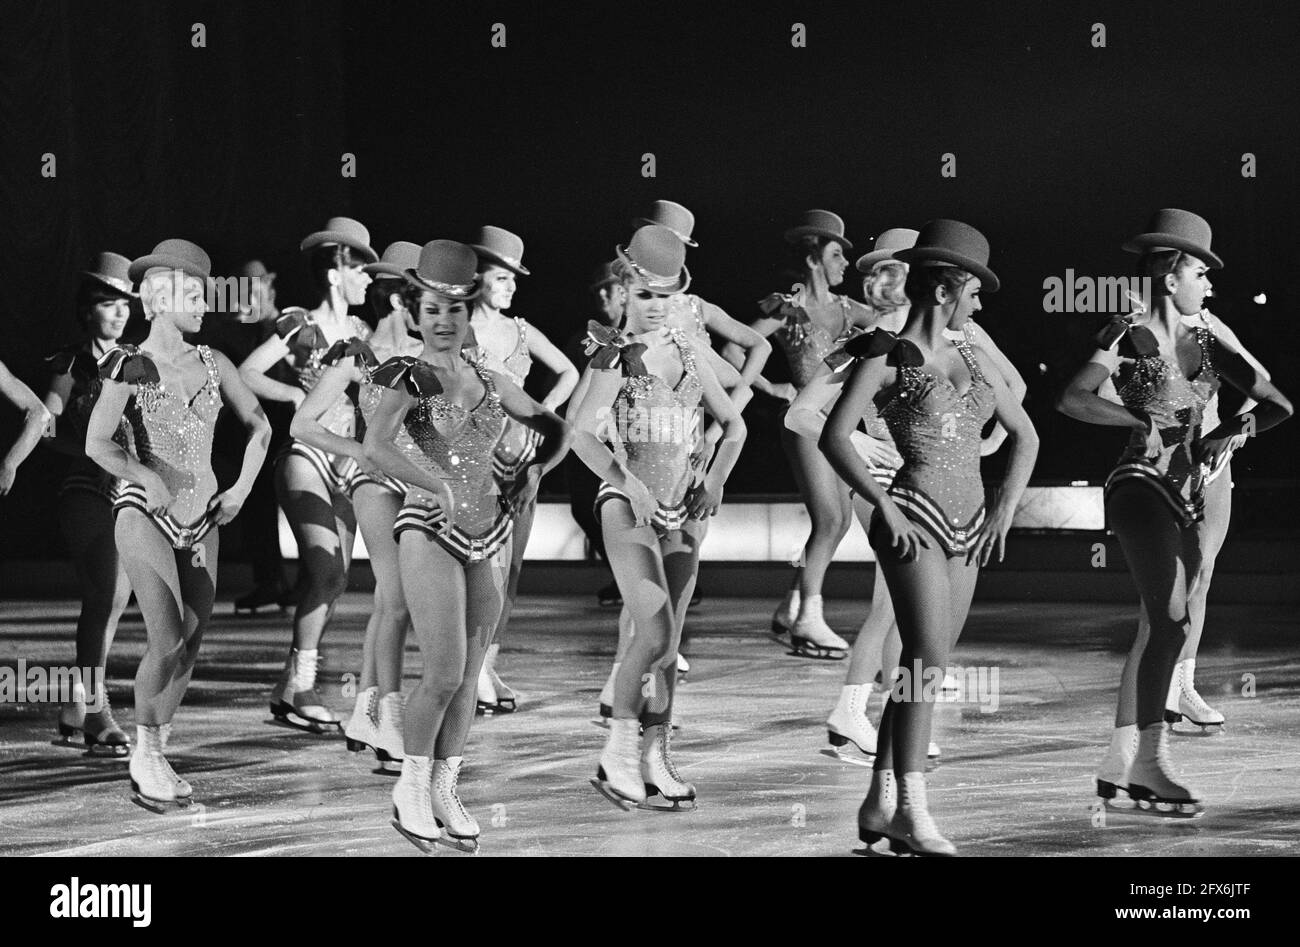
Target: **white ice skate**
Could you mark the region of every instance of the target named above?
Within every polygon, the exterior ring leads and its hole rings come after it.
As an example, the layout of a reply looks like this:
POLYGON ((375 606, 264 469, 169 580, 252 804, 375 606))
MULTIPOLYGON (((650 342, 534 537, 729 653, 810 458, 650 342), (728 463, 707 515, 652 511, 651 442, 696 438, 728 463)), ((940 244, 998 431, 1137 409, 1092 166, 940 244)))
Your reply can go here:
POLYGON ((611 672, 601 691, 598 699, 599 705, 599 719, 592 722, 604 728, 608 728, 608 722, 612 715, 612 704, 614 697, 614 688, 621 662, 613 662, 611 672))
POLYGON ((874 847, 881 841, 889 838, 891 824, 897 809, 898 797, 896 779, 893 769, 878 770, 873 770, 873 778, 867 795, 858 812, 859 839, 867 846, 868 853, 876 854, 892 854, 892 849, 881 850, 874 847))
POLYGON ((956 847, 940 834, 927 806, 925 778, 923 772, 904 773, 899 790, 898 805, 890 825, 889 833, 891 850, 896 853, 925 856, 951 856, 956 854, 956 847))
POLYGON ((432 777, 432 805, 434 817, 442 830, 439 843, 461 851, 473 854, 478 852, 480 828, 477 822, 464 806, 457 793, 457 784, 463 757, 450 757, 444 760, 435 760, 432 777))
POLYGON ((642 740, 641 763, 641 775, 644 785, 646 799, 639 804, 638 808, 661 811, 677 811, 694 808, 696 804, 696 790, 694 785, 686 782, 680 778, 671 756, 671 725, 657 724, 645 728, 642 740))
POLYGON ((1178 662, 1175 667, 1168 696, 1164 720, 1172 725, 1185 720, 1189 723, 1201 728, 1202 733, 1221 733, 1225 719, 1224 715, 1208 705, 1195 688, 1194 681, 1196 658, 1190 658, 1178 662))
POLYGON ((1129 798, 1129 772, 1137 752, 1138 742, 1138 730, 1136 724, 1114 728, 1111 743, 1096 776, 1097 794, 1106 808, 1113 811, 1127 811, 1134 806, 1129 798))
POLYGON ((432 801, 432 783, 433 761, 428 757, 407 756, 405 760, 402 772, 393 790, 393 814, 392 825, 400 834, 426 854, 434 854, 442 832, 433 812, 432 801))
POLYGON ((361 752, 375 747, 377 742, 378 688, 373 686, 364 689, 358 693, 352 714, 344 728, 347 750, 351 752, 361 752))
POLYGON ((798 617, 790 631, 792 655, 827 660, 842 660, 847 656, 849 644, 834 632, 823 619, 822 595, 811 595, 803 599, 798 617))
POLYGON ((383 696, 378 702, 378 723, 374 748, 379 765, 378 772, 394 775, 401 771, 404 754, 404 696, 399 692, 395 691, 383 696))
POLYGON ((640 725, 637 719, 611 718, 609 722, 609 736, 601 755, 597 777, 591 781, 593 786, 615 805, 625 810, 645 802, 646 798, 645 787, 641 775, 639 752, 640 725))
POLYGON ((1166 724, 1162 722, 1144 727, 1139 730, 1136 756, 1129 770, 1128 794, 1136 802, 1136 811, 1152 815, 1170 818, 1196 818, 1205 811, 1196 795, 1190 788, 1178 782, 1168 755, 1166 724))
POLYGON ((790 631, 799 615, 801 593, 797 586, 787 592, 785 597, 774 613, 771 622, 771 631, 777 635, 782 635, 790 631))
POLYGON ((189 789, 189 785, 179 778, 163 755, 163 740, 160 726, 137 726, 137 742, 128 766, 132 792, 132 801, 146 810, 162 815, 171 807, 184 808, 191 804, 191 792, 181 793, 182 788, 189 789))
POLYGON ((842 686, 839 699, 827 722, 828 740, 831 748, 824 751, 828 755, 846 762, 866 766, 871 765, 871 758, 877 753, 877 733, 867 716, 867 709, 873 689, 872 684, 842 686), (856 749, 857 753, 844 749, 850 744, 856 749))
POLYGON ((293 649, 280 681, 273 690, 270 699, 270 710, 277 724, 317 734, 340 732, 342 728, 339 718, 325 706, 315 689, 318 663, 318 652, 293 649))

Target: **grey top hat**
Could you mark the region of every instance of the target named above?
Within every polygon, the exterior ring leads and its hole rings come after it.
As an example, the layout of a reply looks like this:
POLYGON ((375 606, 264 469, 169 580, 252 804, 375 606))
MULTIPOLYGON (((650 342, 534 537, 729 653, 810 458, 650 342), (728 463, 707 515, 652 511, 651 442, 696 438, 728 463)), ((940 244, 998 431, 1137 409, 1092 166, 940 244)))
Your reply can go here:
POLYGON ((698 247, 698 243, 692 237, 695 220, 694 214, 684 206, 676 202, 665 200, 656 200, 647 216, 633 220, 634 227, 648 224, 662 226, 673 232, 682 242, 691 247, 698 247))
POLYGON ((975 228, 958 220, 936 219, 926 223, 919 233, 914 247, 894 252, 893 258, 910 264, 955 266, 979 277, 984 291, 995 292, 1001 287, 998 278, 987 266, 990 251, 987 239, 975 228))
POLYGON ((300 244, 300 251, 307 251, 323 245, 344 245, 355 251, 369 264, 378 260, 378 256, 370 245, 370 236, 368 230, 356 220, 345 217, 333 217, 328 220, 323 230, 308 235, 300 244))
POLYGON ((794 244, 801 236, 814 235, 839 242, 846 251, 851 251, 855 245, 844 236, 845 226, 843 219, 839 215, 827 210, 814 209, 803 212, 798 224, 784 232, 784 240, 794 244))
POLYGON ((875 264, 884 260, 891 259, 896 251, 912 248, 916 243, 919 232, 908 228, 891 228, 880 234, 876 239, 872 250, 859 257, 855 264, 856 269, 863 273, 870 273, 875 264))
POLYGON ((1224 265, 1222 260, 1210 250, 1211 242, 1211 228, 1207 221, 1195 213, 1175 208, 1164 208, 1155 212, 1150 219, 1147 230, 1123 244, 1123 249, 1128 252, 1141 253, 1153 250, 1174 249, 1188 253, 1203 261, 1212 269, 1222 269, 1224 265))
POLYGON ((416 266, 406 269, 403 275, 410 283, 448 299, 458 301, 472 300, 479 294, 480 286, 476 278, 477 257, 473 249, 466 245, 453 240, 433 240, 421 248, 416 266))
POLYGON ((595 291, 614 283, 618 282, 619 278, 614 268, 614 261, 610 261, 600 265, 593 273, 592 281, 589 286, 590 290, 595 291))
POLYGON ((404 278, 406 271, 417 267, 421 249, 419 245, 406 241, 396 241, 388 245, 379 261, 362 266, 363 272, 371 275, 404 278))
POLYGON ((152 252, 131 262, 128 271, 129 278, 133 281, 138 281, 152 270, 180 270, 189 275, 206 280, 210 278, 211 270, 211 262, 206 252, 192 242, 182 239, 167 239, 156 245, 152 252))
POLYGON ((476 240, 469 245, 481 259, 500 265, 520 275, 530 275, 529 270, 523 266, 521 261, 525 246, 521 238, 507 230, 493 226, 483 226, 476 240))
POLYGON ((116 253, 106 251, 99 254, 88 270, 82 271, 81 275, 85 278, 93 280, 110 290, 124 297, 131 298, 137 295, 133 290, 130 275, 130 259, 116 253))
POLYGON ((615 247, 618 260, 629 269, 635 282, 659 295, 671 295, 684 292, 692 280, 685 264, 685 245, 673 231, 665 227, 651 224, 638 228, 626 247, 615 247))

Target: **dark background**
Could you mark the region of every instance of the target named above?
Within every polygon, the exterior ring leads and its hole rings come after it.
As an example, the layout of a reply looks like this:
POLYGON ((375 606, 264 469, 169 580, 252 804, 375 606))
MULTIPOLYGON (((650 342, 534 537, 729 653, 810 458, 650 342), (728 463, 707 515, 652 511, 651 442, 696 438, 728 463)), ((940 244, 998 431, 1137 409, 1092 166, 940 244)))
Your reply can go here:
MULTIPOLYGON (((989 236, 1002 285, 979 318, 1029 381, 1028 407, 1042 437, 1036 482, 1104 479, 1124 439, 1124 432, 1076 424, 1051 408, 1055 392, 1088 352, 1087 340, 1103 318, 1043 312, 1043 280, 1069 268, 1088 276, 1129 275, 1133 260, 1118 245, 1143 228, 1149 213, 1163 205, 1202 213, 1214 227, 1214 247, 1228 267, 1216 274, 1213 307, 1295 397, 1295 214, 1298 206, 1294 8, 1284 3, 451 4, 444 3, 41 2, 0 4, 0 359, 41 392, 40 356, 77 338, 72 302, 77 273, 101 249, 141 256, 162 238, 182 236, 205 246, 220 274, 255 255, 278 272, 280 306, 306 301, 297 243, 332 215, 353 215, 369 227, 377 249, 399 238, 469 240, 481 223, 494 223, 523 235, 532 277, 521 280, 514 307, 561 345, 583 323, 592 268, 629 235, 631 220, 658 197, 679 200, 697 213, 694 290, 746 321, 756 314, 754 300, 782 288, 782 231, 802 209, 824 206, 844 217, 860 252, 887 227, 955 216, 989 236), (808 48, 790 47, 791 23, 804 22, 808 48), (507 48, 490 47, 492 23, 507 25, 507 48), (57 178, 40 177, 42 153, 57 155, 57 178), (940 177, 941 155, 956 154, 957 178, 940 177), (341 154, 356 155, 357 178, 340 176, 341 154), (191 24, 206 25, 206 49, 191 47, 191 24), (1107 47, 1092 47, 1092 23, 1105 23, 1107 47), (1258 176, 1240 174, 1243 153, 1256 155, 1258 176), (651 152, 657 177, 641 177, 642 153, 651 152)), ((0 503, 6 556, 36 558, 58 548, 48 530, 60 462, 40 448, 21 472, 15 494, 0 503)), ((751 436, 730 493, 783 493, 794 489, 776 439, 776 403, 759 395, 747 413, 751 436)), ((1238 483, 1268 485, 1271 491, 1240 494, 1238 517, 1276 520, 1276 512, 1249 508, 1250 498, 1294 486, 1297 435, 1290 425, 1249 446, 1233 464, 1238 483)), ((0 406, 0 442, 15 431, 14 412, 0 406)), ((780 354, 773 355, 768 377, 787 378, 780 354)), ((997 478, 1003 459, 986 461, 986 476, 997 478)))

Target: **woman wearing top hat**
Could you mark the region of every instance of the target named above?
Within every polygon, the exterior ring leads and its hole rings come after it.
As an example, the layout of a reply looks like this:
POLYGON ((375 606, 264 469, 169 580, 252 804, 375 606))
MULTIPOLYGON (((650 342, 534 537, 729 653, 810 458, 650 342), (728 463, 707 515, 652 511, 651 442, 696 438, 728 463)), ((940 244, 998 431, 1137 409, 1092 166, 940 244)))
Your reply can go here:
MULTIPOLYGON (((759 303, 762 314, 752 325, 762 336, 774 335, 784 351, 791 370, 794 392, 808 384, 822 361, 844 337, 872 322, 872 310, 832 290, 841 284, 849 263, 845 256, 854 246, 845 236, 844 222, 838 215, 826 210, 807 210, 797 225, 784 231, 784 240, 792 246, 799 281, 791 293, 773 293, 759 303)), ((849 645, 827 625, 822 615, 822 585, 827 568, 851 523, 852 513, 849 491, 810 441, 782 428, 782 440, 797 483, 811 519, 811 531, 789 592, 773 617, 773 632, 790 631, 793 653, 820 658, 843 659, 849 645)))
POLYGON ((912 248, 894 252, 894 258, 910 265, 904 290, 910 306, 905 326, 897 336, 882 328, 850 340, 844 351, 855 360, 850 376, 825 425, 819 444, 832 465, 875 509, 868 535, 888 583, 901 637, 900 674, 882 719, 871 788, 859 814, 860 837, 870 845, 888 836, 895 851, 948 856, 956 851, 939 833, 927 808, 924 771, 933 708, 950 652, 965 623, 979 567, 996 554, 1000 561, 1017 503, 1029 479, 1038 445, 1032 424, 991 359, 963 336, 949 336, 980 308, 980 291, 996 292, 1000 283, 988 266, 988 242, 976 229, 954 220, 934 220, 923 226, 912 248), (887 490, 873 477, 852 443, 852 434, 872 406, 886 424, 902 460, 887 490), (986 509, 979 467, 982 426, 995 414, 1014 444, 1006 475, 992 510, 986 509))
POLYGON ((99 359, 102 388, 91 414, 86 436, 86 454, 120 482, 114 501, 116 545, 144 618, 148 641, 135 681, 136 744, 129 768, 136 803, 158 812, 166 805, 187 805, 193 792, 188 782, 178 777, 164 756, 174 716, 190 680, 214 600, 220 528, 237 514, 265 457, 270 430, 260 406, 227 357, 203 345, 189 345, 183 336, 201 329, 210 264, 207 254, 187 240, 167 240, 129 266, 128 279, 140 281, 140 298, 150 332, 140 346, 113 347, 99 359), (239 477, 229 488, 220 492, 211 462, 212 436, 223 403, 231 408, 248 431, 239 477), (124 418, 129 428, 128 448, 119 443, 118 431, 124 418))
POLYGON ((327 367, 294 416, 290 434, 297 440, 334 457, 350 458, 356 467, 350 495, 375 579, 373 609, 366 627, 359 684, 354 709, 344 729, 348 750, 374 749, 382 772, 397 772, 403 759, 402 670, 404 645, 410 617, 402 593, 397 544, 392 530, 407 491, 406 485, 379 471, 365 456, 362 446, 365 431, 386 389, 373 381, 374 368, 392 358, 417 355, 423 347, 403 297, 406 286, 405 270, 416 267, 421 247, 404 240, 388 245, 379 261, 362 267, 372 279, 365 294, 375 322, 368 340, 339 340, 320 360, 327 367), (326 425, 334 405, 350 390, 355 390, 359 421, 351 437, 337 435, 326 425))
MULTIPOLYGON (((116 548, 112 513, 113 478, 85 455, 86 428, 101 387, 97 360, 116 346, 128 322, 130 301, 135 297, 128 274, 130 260, 118 254, 100 253, 92 267, 81 274, 74 310, 83 339, 45 358, 52 374, 44 405, 56 419, 50 447, 73 458, 59 489, 59 525, 74 561, 83 598, 76 633, 76 667, 98 669, 101 681, 119 619, 128 602, 131 588, 116 548)), ((131 749, 128 736, 115 722, 105 694, 97 696, 98 710, 88 712, 84 694, 78 694, 59 714, 58 731, 67 746, 79 732, 91 755, 126 756, 131 749)), ((120 445, 127 446, 125 423, 117 438, 120 445)))
POLYGON ((417 266, 407 270, 406 306, 414 315, 425 345, 418 356, 393 357, 372 373, 373 382, 387 387, 365 433, 364 453, 379 470, 411 487, 394 524, 403 589, 423 658, 423 677, 406 702, 403 770, 393 794, 395 828, 423 850, 436 843, 476 851, 480 826, 458 798, 457 786, 467 737, 474 715, 478 673, 500 617, 509 568, 512 522, 536 477, 526 470, 508 483, 497 482, 493 455, 508 417, 543 435, 529 464, 544 472, 561 459, 568 445, 568 426, 505 377, 460 354, 470 328, 468 304, 479 294, 474 250, 453 241, 437 240, 422 247, 417 266), (403 429, 411 440, 405 449, 397 441, 403 429))
POLYGON ((668 229, 652 225, 638 229, 627 246, 617 248, 619 277, 629 292, 623 333, 594 323, 589 326, 589 388, 575 408, 575 451, 603 482, 596 499, 608 557, 636 629, 615 681, 609 739, 601 756, 596 786, 621 808, 629 804, 678 807, 695 799, 695 787, 680 778, 669 750, 677 652, 686 609, 696 577, 706 519, 717 511, 726 480, 743 446, 744 424, 694 340, 681 330, 667 327, 667 299, 689 287, 684 244, 668 229), (688 461, 696 447, 702 406, 723 426, 724 434, 702 480, 696 479, 688 461))
POLYGON ((1150 282, 1151 310, 1116 316, 1098 338, 1098 349, 1063 391, 1057 407, 1072 417, 1095 424, 1129 428, 1130 440, 1105 486, 1107 521, 1118 537, 1141 597, 1147 621, 1134 642, 1122 675, 1113 738, 1097 777, 1097 791, 1106 806, 1120 806, 1120 792, 1138 809, 1162 816, 1195 816, 1203 810, 1195 791, 1180 781, 1168 758, 1165 706, 1175 665, 1188 637, 1201 562, 1206 481, 1245 436, 1276 426, 1292 414, 1290 402, 1240 354, 1221 344, 1209 327, 1185 324, 1185 317, 1200 314, 1210 288, 1209 271, 1224 265, 1211 248, 1211 229, 1204 219, 1185 210, 1166 208, 1155 213, 1146 231, 1123 244, 1126 251, 1138 254, 1137 274, 1150 282), (1205 410, 1223 379, 1258 404, 1219 425, 1205 410), (1121 403, 1111 403, 1096 393, 1112 377, 1121 403))
MULTIPOLYGON (((351 457, 335 455, 299 441, 293 441, 276 457, 276 484, 281 506, 297 540, 300 574, 292 644, 283 674, 270 695, 271 713, 280 722, 316 733, 340 729, 340 719, 325 705, 316 690, 319 644, 339 596, 346 590, 356 523, 350 492, 357 465, 351 457)), ((365 227, 350 218, 336 217, 300 243, 321 302, 310 311, 295 306, 285 310, 276 323, 276 334, 258 347, 239 367, 250 388, 264 400, 290 402, 299 408, 326 368, 322 360, 336 343, 366 338, 370 331, 363 321, 348 314, 348 306, 362 305, 371 277, 363 267, 378 260, 365 227), (268 376, 268 371, 283 359, 290 365, 296 384, 281 383, 268 376)), ((333 402, 321 422, 331 433, 347 440, 355 434, 356 410, 346 392, 333 402)))
MULTIPOLYGON (((828 735, 836 756, 857 764, 876 753, 877 733, 866 714, 876 679, 882 679, 882 692, 890 692, 882 672, 896 668, 901 645, 894 610, 882 569, 876 568, 870 608, 851 649, 845 682, 835 707, 827 721, 828 735), (839 748, 853 744, 863 756, 855 755, 839 748)), ((904 290, 909 265, 892 257, 895 252, 914 247, 919 231, 895 227, 880 234, 872 250, 858 258, 854 267, 863 275, 864 298, 877 317, 871 328, 898 334, 905 325, 910 306, 904 290)), ((792 403, 785 417, 786 428, 815 442, 821 435, 825 420, 839 395, 851 361, 841 350, 830 354, 792 403)), ((886 490, 902 462, 887 426, 870 403, 860 428, 851 435, 855 447, 874 479, 886 490)), ((964 339, 988 356, 1018 402, 1022 400, 1027 386, 1013 364, 970 317, 959 330, 944 330, 948 339, 964 339)), ((998 422, 981 442, 980 457, 994 453, 1005 439, 1005 431, 998 422)), ((865 532, 869 529, 874 507, 855 491, 853 498, 854 511, 865 532)), ((926 756, 932 759, 941 755, 938 744, 930 740, 926 756)))
MULTIPOLYGON (((478 275, 482 291, 473 304, 471 327, 475 346, 472 350, 490 370, 502 374, 522 388, 535 359, 556 375, 553 384, 540 403, 552 413, 568 399, 578 381, 578 370, 564 353, 523 317, 509 315, 518 277, 530 275, 522 260, 525 245, 520 237, 496 226, 484 226, 471 246, 479 258, 478 275)), ((501 618, 478 679, 477 709, 484 713, 506 713, 515 711, 517 695, 496 672, 497 655, 511 616, 518 589, 519 576, 534 517, 537 483, 527 485, 515 520, 509 581, 501 618)), ((536 478, 540 468, 527 465, 540 437, 532 428, 510 421, 496 451, 498 477, 512 481, 524 467, 536 478)))

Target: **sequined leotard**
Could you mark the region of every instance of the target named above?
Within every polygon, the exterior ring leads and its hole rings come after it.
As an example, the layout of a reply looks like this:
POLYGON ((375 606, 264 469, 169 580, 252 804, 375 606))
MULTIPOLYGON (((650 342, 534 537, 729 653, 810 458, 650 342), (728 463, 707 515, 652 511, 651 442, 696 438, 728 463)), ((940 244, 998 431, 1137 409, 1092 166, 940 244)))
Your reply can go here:
POLYGON ((1215 340, 1207 328, 1193 329, 1202 357, 1195 377, 1187 380, 1176 361, 1161 356, 1155 336, 1143 326, 1132 326, 1122 319, 1114 321, 1109 348, 1118 342, 1120 356, 1130 360, 1121 364, 1116 387, 1118 396, 1127 409, 1145 412, 1160 435, 1162 447, 1154 456, 1148 454, 1147 435, 1134 430, 1117 466, 1107 478, 1104 493, 1108 499, 1119 484, 1137 482, 1153 487, 1182 525, 1190 525, 1203 518, 1204 490, 1207 472, 1194 454, 1207 404, 1216 393, 1219 383, 1214 360, 1215 340))
MULTIPOLYGON (((868 404, 858 427, 868 436, 896 448, 887 425, 880 416, 876 406, 873 402, 868 404)), ((888 489, 896 476, 898 468, 878 464, 859 447, 858 452, 870 475, 881 487, 888 489)), ((835 374, 841 375, 839 384, 847 380, 842 374, 856 361, 843 348, 839 348, 826 357, 825 361, 835 374)))
POLYGON ((176 550, 191 548, 216 526, 207 508, 218 487, 211 463, 211 450, 214 428, 222 406, 219 370, 209 347, 202 345, 195 347, 207 370, 205 383, 189 402, 162 382, 156 366, 149 356, 132 345, 111 350, 99 360, 100 377, 136 386, 124 412, 138 460, 161 477, 174 498, 166 514, 149 513, 145 489, 137 484, 120 481, 114 505, 115 513, 131 507, 147 515, 176 550))
POLYGON ((445 399, 434 368, 422 360, 407 356, 391 359, 373 372, 376 385, 405 390, 419 400, 406 416, 404 425, 419 453, 417 463, 448 483, 455 502, 456 518, 449 536, 442 531, 446 518, 440 507, 408 498, 395 520, 394 533, 396 537, 408 529, 424 532, 463 564, 490 559, 508 543, 514 523, 493 472, 492 456, 507 421, 490 374, 477 364, 473 365, 485 390, 482 399, 472 410, 445 399))
MULTIPOLYGON (((903 461, 887 492, 904 514, 935 537, 950 558, 968 553, 977 540, 985 520, 984 492, 979 470, 979 450, 983 425, 992 417, 995 405, 994 393, 966 340, 953 341, 971 373, 970 387, 960 394, 948 379, 924 370, 924 358, 914 344, 882 329, 850 340, 845 351, 858 358, 886 357, 889 364, 897 369, 897 382, 878 415, 888 427, 903 461)), ((880 522, 877 511, 871 533, 880 522)))
POLYGON ((838 332, 833 335, 811 318, 804 307, 796 302, 793 295, 774 293, 759 302, 759 306, 765 317, 783 319, 783 324, 772 333, 782 347, 790 367, 793 384, 800 390, 813 378, 821 361, 844 341, 852 329, 850 300, 846 296, 838 295, 834 297, 841 307, 842 324, 838 332))
POLYGON ((669 327, 679 329, 697 341, 711 346, 703 310, 703 300, 697 295, 679 293, 668 298, 668 314, 667 323, 669 327))
MULTIPOLYGON (((329 344, 323 332, 307 310, 292 306, 285 310, 275 324, 276 333, 286 342, 291 358, 290 366, 296 383, 304 392, 311 392, 330 363, 324 357, 337 348, 329 344)), ((350 495, 358 470, 353 458, 341 458, 296 440, 291 440, 276 458, 277 465, 295 454, 309 462, 332 492, 350 495)), ((346 394, 341 396, 320 419, 322 426, 340 437, 352 438, 356 430, 356 406, 346 394)), ((349 315, 347 320, 352 334, 349 338, 365 340, 371 335, 368 326, 358 318, 349 315)))
MULTIPOLYGON (((362 354, 357 358, 356 364, 362 375, 357 394, 358 421, 356 439, 360 442, 364 440, 366 430, 373 418, 387 386, 376 383, 373 373, 378 365, 399 356, 394 352, 356 340, 355 346, 365 346, 369 356, 362 354)), ((381 471, 367 473, 358 471, 351 481, 352 491, 365 484, 376 486, 400 498, 404 498, 409 490, 408 485, 381 471)), ((408 457, 417 460, 419 452, 404 427, 398 432, 395 443, 408 457)))
MULTIPOLYGON (((59 496, 78 491, 92 493, 111 503, 115 497, 116 479, 84 455, 84 446, 89 419, 102 386, 98 363, 90 343, 78 343, 57 351, 46 357, 45 361, 55 375, 70 375, 72 385, 59 423, 71 431, 73 440, 82 448, 83 454, 73 459, 59 488, 59 496)), ((129 423, 123 418, 112 440, 122 447, 131 451, 129 423)))
MULTIPOLYGON (((680 329, 668 329, 682 363, 682 375, 674 388, 647 370, 641 359, 647 347, 642 343, 633 342, 593 324, 589 326, 589 346, 598 349, 591 363, 597 369, 621 368, 624 380, 612 406, 616 432, 629 471, 648 488, 659 504, 651 523, 660 532, 682 529, 687 519, 685 496, 693 480, 690 458, 697 441, 703 388, 697 373, 694 350, 680 329)), ((624 493, 603 482, 594 501, 598 517, 601 506, 613 498, 628 499, 624 493)))
MULTIPOLYGON (((497 447, 494 457, 495 473, 502 482, 512 481, 536 456, 542 435, 530 428, 507 417, 506 430, 497 447)), ((528 348, 528 323, 523 318, 514 317, 518 340, 513 349, 503 356, 480 343, 472 350, 486 369, 502 374, 518 386, 522 387, 532 366, 532 358, 528 348)))

